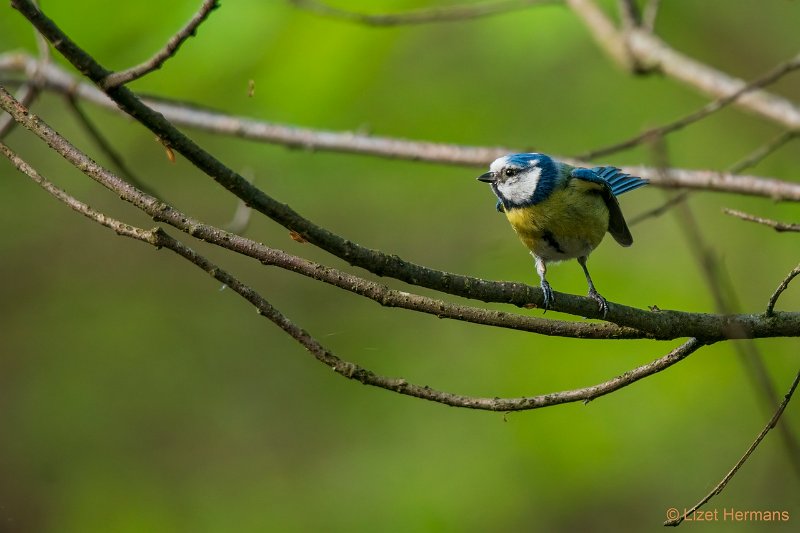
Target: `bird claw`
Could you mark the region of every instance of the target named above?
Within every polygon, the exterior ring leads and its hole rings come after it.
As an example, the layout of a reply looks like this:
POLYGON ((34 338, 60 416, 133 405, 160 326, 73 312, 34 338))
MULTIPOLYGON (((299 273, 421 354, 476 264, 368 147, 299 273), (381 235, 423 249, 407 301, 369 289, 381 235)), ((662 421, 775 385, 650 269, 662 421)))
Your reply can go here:
POLYGON ((543 308, 545 312, 550 309, 554 301, 554 294, 552 289, 550 285, 546 280, 542 280, 540 285, 543 292, 543 308))
POLYGON ((608 304, 605 298, 599 294, 596 290, 592 288, 588 293, 588 297, 596 302, 597 302, 599 310, 602 314, 603 318, 605 318, 607 314, 609 309, 608 304))

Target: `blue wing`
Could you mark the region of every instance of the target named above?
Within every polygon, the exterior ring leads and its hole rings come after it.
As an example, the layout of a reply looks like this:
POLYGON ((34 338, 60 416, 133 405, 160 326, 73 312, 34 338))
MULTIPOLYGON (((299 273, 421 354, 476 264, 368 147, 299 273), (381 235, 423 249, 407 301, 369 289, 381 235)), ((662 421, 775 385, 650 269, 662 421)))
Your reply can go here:
POLYGON ((626 174, 616 167, 596 167, 592 169, 576 168, 570 173, 571 177, 585 181, 602 185, 603 199, 609 212, 609 222, 608 231, 621 246, 630 246, 633 240, 624 218, 616 196, 645 185, 649 182, 641 178, 626 174))
POLYGON ((619 168, 609 166, 603 167, 594 167, 591 171, 598 177, 608 184, 614 196, 618 196, 624 193, 638 188, 648 184, 649 181, 636 176, 632 176, 623 172, 619 168))

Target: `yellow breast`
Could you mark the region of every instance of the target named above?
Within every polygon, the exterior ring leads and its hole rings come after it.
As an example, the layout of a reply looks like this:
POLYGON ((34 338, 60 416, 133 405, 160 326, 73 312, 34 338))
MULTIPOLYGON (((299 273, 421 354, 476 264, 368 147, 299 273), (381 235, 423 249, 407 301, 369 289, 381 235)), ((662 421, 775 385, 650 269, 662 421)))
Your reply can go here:
POLYGON ((609 213, 601 196, 593 184, 574 179, 566 188, 554 191, 546 200, 532 206, 507 210, 506 215, 511 225, 522 241, 534 254, 551 261, 568 259, 588 255, 602 240, 608 228, 609 213))

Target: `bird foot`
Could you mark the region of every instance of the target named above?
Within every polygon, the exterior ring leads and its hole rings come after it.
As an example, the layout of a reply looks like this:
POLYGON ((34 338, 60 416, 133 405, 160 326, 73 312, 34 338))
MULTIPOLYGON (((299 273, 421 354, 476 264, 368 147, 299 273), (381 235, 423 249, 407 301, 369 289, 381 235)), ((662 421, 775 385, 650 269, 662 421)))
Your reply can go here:
POLYGON ((552 289, 550 285, 546 280, 542 280, 540 285, 543 292, 543 308, 545 312, 550 309, 554 301, 554 294, 552 289))
POLYGON ((602 314, 603 318, 605 318, 607 314, 609 309, 608 304, 605 298, 598 293, 593 287, 589 291, 587 296, 591 299, 597 302, 599 310, 602 314))

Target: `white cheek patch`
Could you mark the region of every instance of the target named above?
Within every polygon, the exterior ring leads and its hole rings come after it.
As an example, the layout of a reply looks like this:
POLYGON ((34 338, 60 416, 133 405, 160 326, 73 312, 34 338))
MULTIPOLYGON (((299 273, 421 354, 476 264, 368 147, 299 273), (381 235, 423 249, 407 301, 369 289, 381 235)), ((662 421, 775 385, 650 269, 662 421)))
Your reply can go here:
MULTIPOLYGON (((505 181, 497 184, 497 188, 504 198, 513 203, 520 204, 524 203, 530 200, 534 193, 538 184, 542 171, 541 167, 534 166, 531 170, 524 172, 505 181)), ((535 161, 531 164, 536 165, 539 161, 535 161)))

